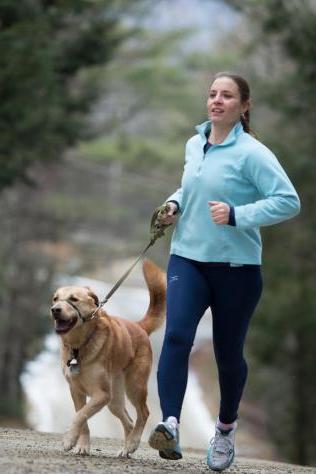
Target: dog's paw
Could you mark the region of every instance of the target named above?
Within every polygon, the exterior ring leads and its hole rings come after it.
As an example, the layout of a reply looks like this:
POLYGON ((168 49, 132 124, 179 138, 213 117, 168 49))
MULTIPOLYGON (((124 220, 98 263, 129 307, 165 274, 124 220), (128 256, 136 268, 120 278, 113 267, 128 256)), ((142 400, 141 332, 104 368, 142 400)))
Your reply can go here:
POLYGON ((117 453, 117 457, 120 458, 129 458, 130 456, 130 454, 126 448, 125 447, 117 453))
POLYGON ((129 454, 131 454, 135 452, 139 446, 140 442, 140 440, 128 440, 127 443, 126 448, 129 454))
POLYGON ((64 451, 68 451, 72 449, 76 444, 78 437, 70 431, 65 434, 63 438, 63 447, 64 451))
POLYGON ((74 454, 83 455, 89 455, 90 453, 90 440, 89 436, 84 434, 85 435, 80 435, 80 436, 75 446, 74 447, 73 452, 74 454))
POLYGON ((135 440, 131 441, 127 441, 127 443, 121 451, 119 451, 118 456, 118 457, 123 458, 129 458, 131 454, 135 452, 137 449, 139 445, 139 441, 135 440))
POLYGON ((77 443, 74 448, 73 451, 74 454, 83 455, 89 455, 90 453, 90 444, 82 444, 77 443))

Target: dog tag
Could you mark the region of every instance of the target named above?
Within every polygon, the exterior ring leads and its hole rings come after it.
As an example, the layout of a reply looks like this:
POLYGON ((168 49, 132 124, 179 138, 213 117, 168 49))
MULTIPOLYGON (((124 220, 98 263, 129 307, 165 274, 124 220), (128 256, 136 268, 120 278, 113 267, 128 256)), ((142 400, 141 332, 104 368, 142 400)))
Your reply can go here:
POLYGON ((80 372, 80 367, 77 359, 74 358, 69 361, 68 361, 67 365, 68 365, 72 374, 79 374, 80 372))

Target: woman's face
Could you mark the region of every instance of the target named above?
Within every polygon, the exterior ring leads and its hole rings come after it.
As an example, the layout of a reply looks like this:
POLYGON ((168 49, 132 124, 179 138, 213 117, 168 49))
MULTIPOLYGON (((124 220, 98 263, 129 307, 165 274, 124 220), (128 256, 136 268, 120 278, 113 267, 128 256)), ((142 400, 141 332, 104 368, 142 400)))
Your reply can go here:
POLYGON ((249 109, 249 102, 248 100, 243 103, 241 101, 240 93, 237 85, 234 80, 228 77, 219 77, 211 84, 209 97, 207 101, 207 108, 209 117, 212 123, 224 126, 232 126, 240 120, 240 114, 243 113, 249 109))

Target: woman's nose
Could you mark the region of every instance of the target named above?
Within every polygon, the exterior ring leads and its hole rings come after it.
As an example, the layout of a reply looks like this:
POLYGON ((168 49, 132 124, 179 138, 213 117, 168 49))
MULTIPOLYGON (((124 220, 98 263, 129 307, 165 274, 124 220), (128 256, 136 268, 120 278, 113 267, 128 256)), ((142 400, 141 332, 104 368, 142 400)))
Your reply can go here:
POLYGON ((222 98, 220 94, 216 95, 214 98, 214 102, 216 103, 220 103, 222 102, 222 98))

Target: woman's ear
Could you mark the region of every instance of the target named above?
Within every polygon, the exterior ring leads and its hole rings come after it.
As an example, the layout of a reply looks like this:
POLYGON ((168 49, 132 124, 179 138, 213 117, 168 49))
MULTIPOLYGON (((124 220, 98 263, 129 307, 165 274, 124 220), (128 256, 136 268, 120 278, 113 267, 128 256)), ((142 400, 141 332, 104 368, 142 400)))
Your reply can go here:
POLYGON ((252 103, 251 99, 249 99, 245 101, 242 105, 242 113, 244 113, 248 111, 250 111, 251 107, 252 107, 252 103))

